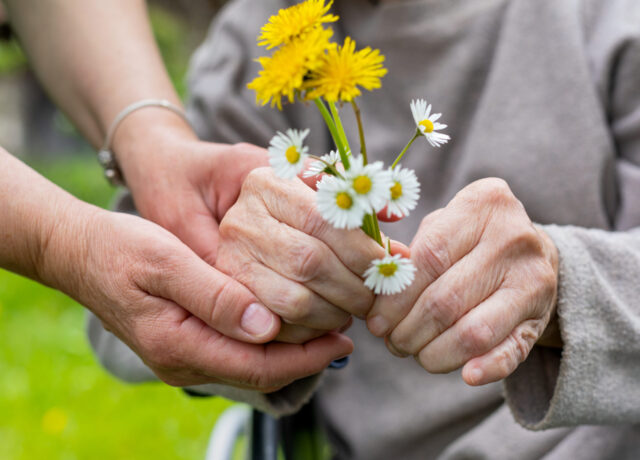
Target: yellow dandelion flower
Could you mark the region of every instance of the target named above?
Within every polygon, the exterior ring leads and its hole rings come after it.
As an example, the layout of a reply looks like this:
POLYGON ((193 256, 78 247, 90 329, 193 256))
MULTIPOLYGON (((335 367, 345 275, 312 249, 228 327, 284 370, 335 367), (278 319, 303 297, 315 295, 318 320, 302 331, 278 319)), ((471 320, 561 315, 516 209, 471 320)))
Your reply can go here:
POLYGON ((285 44, 313 29, 325 23, 335 22, 339 19, 338 16, 327 14, 334 0, 330 0, 325 6, 325 0, 308 0, 304 2, 285 9, 280 9, 278 14, 270 17, 268 23, 263 26, 261 30, 261 34, 258 38, 258 45, 265 46, 269 49, 285 44))
POLYGON ((271 105, 282 109, 282 100, 283 96, 290 102, 294 101, 296 93, 302 90, 305 77, 312 71, 322 65, 322 60, 325 50, 331 49, 330 39, 332 35, 332 30, 318 27, 303 36, 278 49, 271 57, 262 57, 258 59, 263 68, 252 82, 248 84, 248 88, 256 91, 257 101, 263 105, 271 101, 271 105))
POLYGON ((322 66, 312 74, 310 79, 305 82, 305 89, 308 89, 307 98, 312 99, 322 97, 331 102, 341 101, 348 102, 361 94, 359 86, 371 91, 381 86, 380 78, 387 74, 387 69, 383 67, 384 56, 377 49, 373 50, 369 47, 355 51, 355 42, 347 36, 343 46, 329 49, 323 60, 322 66))

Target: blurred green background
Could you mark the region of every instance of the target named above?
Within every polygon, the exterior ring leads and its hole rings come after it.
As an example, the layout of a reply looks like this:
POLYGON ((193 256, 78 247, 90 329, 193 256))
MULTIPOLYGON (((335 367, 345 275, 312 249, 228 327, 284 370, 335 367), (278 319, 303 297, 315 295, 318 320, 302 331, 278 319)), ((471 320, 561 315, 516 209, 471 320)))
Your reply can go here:
MULTIPOLYGON (((229 403, 219 398, 190 398, 177 389, 160 384, 126 385, 108 375, 95 361, 84 333, 85 312, 83 308, 62 294, 0 269, 0 460, 62 459, 204 459, 208 437, 216 419, 229 403)), ((107 208, 114 192, 103 178, 94 153, 78 141, 77 149, 64 153, 32 152, 21 158, 51 180, 85 201, 107 208)), ((171 75, 180 93, 185 95, 184 76, 194 38, 186 18, 175 12, 155 7, 151 10, 154 30, 171 75)), ((24 57, 15 41, 0 42, 0 79, 21 80, 27 71, 24 57)), ((65 136, 76 136, 73 132, 64 132, 65 136)))

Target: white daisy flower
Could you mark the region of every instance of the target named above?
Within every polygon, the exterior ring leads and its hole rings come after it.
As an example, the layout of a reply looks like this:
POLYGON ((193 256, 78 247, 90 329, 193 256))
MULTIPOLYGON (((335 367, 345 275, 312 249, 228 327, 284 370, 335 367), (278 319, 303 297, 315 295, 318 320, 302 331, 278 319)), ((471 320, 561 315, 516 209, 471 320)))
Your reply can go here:
POLYGON ((303 141, 309 133, 308 129, 302 131, 293 129, 288 129, 285 133, 279 132, 271 139, 268 151, 270 164, 274 170, 275 174, 279 177, 287 179, 292 179, 303 169, 308 150, 308 147, 303 145, 303 141))
POLYGON ((320 157, 322 161, 317 160, 311 163, 308 168, 303 174, 303 177, 308 178, 316 176, 326 171, 327 167, 326 162, 334 166, 340 161, 340 157, 338 152, 334 150, 320 157))
POLYGON ((326 175, 317 185, 317 195, 316 199, 318 209, 325 220, 332 224, 335 228, 342 229, 352 229, 361 227, 366 211, 358 202, 349 182, 334 176, 326 175))
POLYGON ((363 157, 361 156, 351 161, 350 169, 345 172, 346 180, 350 183, 353 190, 358 201, 365 210, 370 213, 379 211, 386 205, 390 198, 390 189, 393 184, 390 171, 386 169, 381 161, 365 165, 363 163, 363 157))
POLYGON ((387 205, 387 217, 394 215, 400 217, 407 216, 411 210, 415 208, 419 197, 420 185, 414 171, 410 169, 404 169, 399 165, 392 170, 392 186, 390 187, 391 197, 387 205))
POLYGON ((364 284, 377 295, 381 294, 386 295, 396 294, 401 292, 413 282, 416 269, 409 259, 401 257, 400 253, 393 256, 388 255, 381 259, 374 260, 364 274, 365 279, 364 284))
POLYGON ((439 123, 436 121, 441 118, 441 113, 431 113, 431 104, 427 105, 427 101, 423 99, 419 99, 417 100, 413 100, 410 105, 413 117, 417 128, 425 137, 432 146, 437 147, 446 143, 451 139, 447 134, 437 132, 438 130, 445 129, 448 125, 439 123))

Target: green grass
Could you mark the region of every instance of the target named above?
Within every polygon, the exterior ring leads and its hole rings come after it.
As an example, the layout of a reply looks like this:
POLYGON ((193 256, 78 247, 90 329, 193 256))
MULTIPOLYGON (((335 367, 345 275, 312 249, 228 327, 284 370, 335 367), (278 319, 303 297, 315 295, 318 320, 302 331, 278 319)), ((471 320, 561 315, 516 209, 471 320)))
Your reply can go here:
MULTIPOLYGON (((96 362, 85 337, 84 326, 85 312, 82 307, 62 294, 5 271, 0 271, 0 460, 62 459, 203 459, 209 434, 216 418, 230 403, 218 398, 191 399, 178 390, 161 384, 127 385, 109 376, 96 362)), ((110 202, 113 192, 102 178, 100 169, 92 156, 88 155, 83 158, 70 158, 54 163, 32 164, 34 168, 78 197, 104 207, 110 202)))

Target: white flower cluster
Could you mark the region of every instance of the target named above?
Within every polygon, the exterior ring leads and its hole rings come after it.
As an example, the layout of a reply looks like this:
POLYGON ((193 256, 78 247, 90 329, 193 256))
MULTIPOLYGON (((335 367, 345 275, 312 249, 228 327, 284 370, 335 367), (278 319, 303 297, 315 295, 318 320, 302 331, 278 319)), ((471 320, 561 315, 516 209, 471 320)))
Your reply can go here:
POLYGON ((351 164, 349 170, 345 171, 341 177, 326 174, 317 185, 317 202, 318 208, 323 217, 336 228, 345 229, 357 228, 362 226, 364 217, 368 214, 378 213, 386 207, 388 217, 396 216, 401 217, 405 216, 416 206, 419 195, 419 184, 414 172, 400 167, 396 170, 384 169, 382 161, 364 165, 362 156, 351 159, 351 164))
MULTIPOLYGON (((339 152, 334 151, 317 158, 303 171, 308 156, 308 147, 302 143, 310 131, 289 129, 284 133, 278 132, 271 141, 268 151, 271 165, 278 177, 292 179, 301 173, 304 178, 320 177, 317 183, 317 207, 323 218, 337 229, 352 229, 363 227, 366 219, 386 209, 387 218, 407 216, 416 206, 419 197, 420 185, 414 171, 396 164, 416 137, 424 136, 432 146, 437 147, 448 142, 449 136, 437 131, 447 127, 437 121, 442 114, 431 113, 431 106, 424 100, 411 101, 411 110, 416 126, 416 134, 391 168, 385 169, 381 161, 365 164, 363 156, 354 157, 348 152, 350 166, 347 170, 341 165, 339 152)), ((365 285, 378 294, 388 295, 401 292, 413 282, 415 269, 410 260, 397 255, 388 255, 382 259, 374 260, 365 274, 365 285)))

